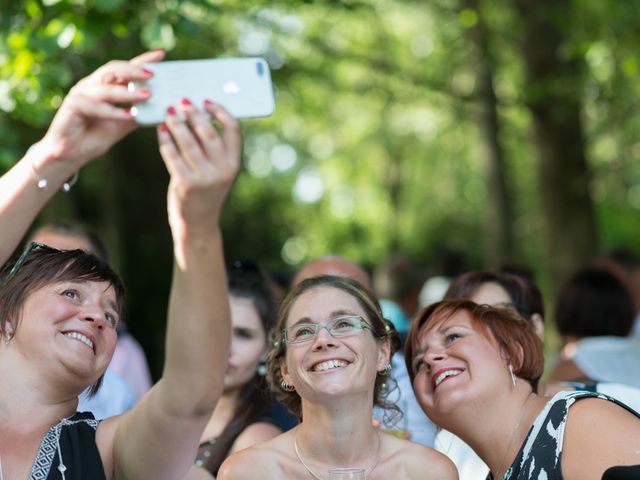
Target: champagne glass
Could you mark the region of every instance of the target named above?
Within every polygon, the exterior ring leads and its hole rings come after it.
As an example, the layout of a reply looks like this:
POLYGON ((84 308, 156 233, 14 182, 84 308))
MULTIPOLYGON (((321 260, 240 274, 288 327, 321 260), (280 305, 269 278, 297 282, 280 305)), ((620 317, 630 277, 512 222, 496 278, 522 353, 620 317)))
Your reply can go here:
POLYGON ((364 469, 342 468, 329 469, 329 480, 365 480, 365 473, 364 469))

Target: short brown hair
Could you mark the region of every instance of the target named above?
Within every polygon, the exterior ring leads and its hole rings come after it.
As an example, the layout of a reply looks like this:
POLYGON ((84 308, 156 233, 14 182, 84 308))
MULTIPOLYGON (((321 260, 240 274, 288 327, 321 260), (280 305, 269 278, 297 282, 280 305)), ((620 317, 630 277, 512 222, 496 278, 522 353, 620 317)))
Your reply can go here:
POLYGON ((470 314, 473 323, 479 326, 496 341, 501 352, 513 368, 514 375, 527 381, 531 385, 533 392, 537 390, 544 366, 542 343, 536 334, 532 323, 526 320, 513 309, 480 305, 468 300, 446 300, 429 305, 419 312, 415 318, 408 336, 405 349, 405 360, 412 384, 417 372, 413 369, 414 352, 418 346, 421 334, 427 324, 437 324, 443 322, 459 311, 465 311, 470 314))
MULTIPOLYGON (((280 359, 286 355, 286 345, 282 338, 282 331, 285 327, 291 309, 296 300, 304 293, 315 288, 333 288, 341 290, 355 298, 363 309, 373 331, 375 337, 382 340, 388 337, 390 344, 390 357, 401 347, 399 337, 392 323, 383 318, 379 304, 373 294, 359 283, 351 278, 325 275, 307 278, 296 285, 285 298, 281 304, 276 324, 271 336, 271 346, 267 356, 267 379, 272 390, 276 395, 298 419, 302 419, 301 399, 296 391, 289 392, 282 390, 281 385, 282 377, 280 367, 280 359)), ((383 386, 391 381, 388 376, 383 375, 379 372, 376 377, 374 391, 374 405, 395 412, 399 412, 398 407, 386 400, 387 395, 392 390, 383 386)))
MULTIPOLYGON (((28 296, 33 292, 49 284, 72 280, 99 282, 108 282, 115 290, 117 314, 121 317, 124 303, 124 287, 118 275, 113 271, 109 265, 95 256, 82 250, 59 250, 48 247, 44 249, 31 249, 16 270, 12 271, 13 263, 9 262, 5 265, 0 273, 0 332, 5 337, 7 324, 11 324, 15 333, 18 327, 24 304, 28 296)), ((91 388, 91 395, 96 393, 102 382, 102 376, 91 388)))

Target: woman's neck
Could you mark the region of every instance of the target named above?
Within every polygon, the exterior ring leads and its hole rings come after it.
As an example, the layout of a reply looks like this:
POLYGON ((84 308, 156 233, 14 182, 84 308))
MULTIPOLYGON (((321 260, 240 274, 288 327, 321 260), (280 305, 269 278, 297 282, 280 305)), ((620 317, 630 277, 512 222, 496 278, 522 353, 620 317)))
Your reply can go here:
POLYGON ((42 428, 47 427, 45 431, 61 419, 75 413, 78 402, 77 394, 72 387, 48 382, 26 365, 22 368, 17 367, 9 356, 3 355, 0 359, 0 424, 5 425, 13 424, 38 425, 42 428))
POLYGON ((348 467, 369 468, 373 462, 376 451, 371 448, 352 448, 356 445, 375 446, 379 440, 378 433, 372 422, 372 406, 370 401, 356 405, 348 399, 337 399, 330 404, 321 405, 303 401, 303 419, 296 433, 297 443, 301 454, 304 458, 305 463, 312 465, 321 465, 325 467, 324 471, 331 467, 348 467))
POLYGON ((466 407, 467 411, 460 411, 447 428, 467 443, 482 459, 489 467, 494 474, 503 475, 506 468, 510 465, 517 454, 533 422, 548 400, 533 393, 528 389, 522 388, 503 396, 496 395, 491 403, 487 404, 484 408, 478 408, 477 403, 466 407))

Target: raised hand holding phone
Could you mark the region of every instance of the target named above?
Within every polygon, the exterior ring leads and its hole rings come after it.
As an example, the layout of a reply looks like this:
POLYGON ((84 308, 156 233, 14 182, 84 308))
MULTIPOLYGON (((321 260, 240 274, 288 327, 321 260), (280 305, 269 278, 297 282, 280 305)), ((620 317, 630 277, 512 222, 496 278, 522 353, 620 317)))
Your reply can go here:
POLYGON ((215 59, 168 61, 145 65, 154 73, 152 77, 140 82, 131 82, 128 89, 135 91, 145 88, 152 92, 152 96, 146 101, 136 105, 130 111, 140 125, 156 125, 163 122, 168 107, 179 104, 181 98, 189 98, 197 108, 203 108, 205 100, 210 100, 223 106, 237 119, 265 117, 271 115, 276 108, 268 63, 260 57, 215 59))

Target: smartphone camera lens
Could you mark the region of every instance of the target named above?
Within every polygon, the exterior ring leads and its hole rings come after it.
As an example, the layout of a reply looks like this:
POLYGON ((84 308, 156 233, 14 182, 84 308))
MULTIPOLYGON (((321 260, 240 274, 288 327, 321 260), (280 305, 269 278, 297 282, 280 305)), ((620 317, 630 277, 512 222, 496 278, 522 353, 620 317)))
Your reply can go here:
POLYGON ((263 76, 264 71, 264 67, 261 61, 256 63, 257 73, 259 77, 263 76))

